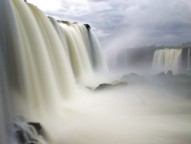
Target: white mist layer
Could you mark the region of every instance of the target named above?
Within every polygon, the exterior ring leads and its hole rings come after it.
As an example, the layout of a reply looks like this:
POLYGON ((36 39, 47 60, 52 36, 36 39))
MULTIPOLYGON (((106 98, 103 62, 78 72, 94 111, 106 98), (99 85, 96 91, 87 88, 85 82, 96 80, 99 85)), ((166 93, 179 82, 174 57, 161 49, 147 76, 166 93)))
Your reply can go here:
POLYGON ((125 87, 118 88, 95 92, 86 91, 85 89, 78 92, 79 98, 73 99, 72 101, 64 102, 60 105, 59 105, 57 113, 51 112, 44 121, 45 127, 48 129, 54 143, 59 144, 65 143, 68 144, 109 144, 113 143, 122 144, 130 143, 131 144, 154 144, 152 143, 161 144, 177 144, 181 143, 185 144, 189 144, 191 133, 191 114, 190 110, 191 106, 191 101, 183 98, 182 95, 177 95, 160 87, 159 88, 151 85, 145 85, 139 84, 137 85, 129 85, 125 87))
POLYGON ((181 55, 182 49, 171 49, 165 48, 167 49, 160 49, 155 51, 153 58, 153 63, 152 65, 154 70, 156 70, 157 72, 161 72, 168 73, 166 72, 171 71, 175 74, 180 72, 181 59, 181 55))

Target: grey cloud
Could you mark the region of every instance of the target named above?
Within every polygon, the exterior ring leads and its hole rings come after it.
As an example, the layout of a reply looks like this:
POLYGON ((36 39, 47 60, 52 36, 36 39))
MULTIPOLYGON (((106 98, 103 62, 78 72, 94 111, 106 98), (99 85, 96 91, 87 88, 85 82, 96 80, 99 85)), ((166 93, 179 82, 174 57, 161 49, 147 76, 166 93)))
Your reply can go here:
POLYGON ((89 0, 89 9, 78 8, 78 9, 72 11, 63 5, 62 9, 56 12, 48 12, 46 14, 55 15, 63 19, 88 23, 97 30, 98 38, 100 35, 100 39, 103 43, 105 47, 111 47, 116 48, 129 46, 133 46, 145 44, 176 44, 191 40, 190 39, 191 35, 191 7, 190 0, 132 0, 89 0))
MULTIPOLYGON (((119 43, 117 45, 122 47, 127 46, 131 47, 144 44, 178 44, 186 41, 190 41, 191 33, 191 28, 190 30, 191 22, 191 17, 190 8, 187 4, 180 0, 169 1, 165 0, 158 0, 154 1, 146 0, 141 2, 137 5, 135 4, 126 8, 124 17, 123 18, 123 25, 119 31, 115 34, 118 39, 119 43)), ((112 38, 107 47, 111 47, 117 44, 111 43, 116 38, 112 38)))

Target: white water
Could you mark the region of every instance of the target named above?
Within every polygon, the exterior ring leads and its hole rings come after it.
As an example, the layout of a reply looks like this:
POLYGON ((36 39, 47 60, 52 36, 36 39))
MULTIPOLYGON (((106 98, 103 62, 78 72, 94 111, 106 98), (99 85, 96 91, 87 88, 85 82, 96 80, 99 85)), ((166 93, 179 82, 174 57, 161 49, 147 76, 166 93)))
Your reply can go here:
MULTIPOLYGON (((78 81, 82 81, 84 80, 86 76, 85 73, 90 74, 92 73, 92 69, 90 61, 86 48, 86 43, 84 43, 84 41, 88 41, 87 38, 88 37, 82 37, 82 35, 80 32, 80 25, 78 26, 75 25, 77 24, 69 24, 71 25, 63 24, 61 23, 60 25, 64 32, 66 36, 68 46, 70 59, 74 73, 78 81)), ((87 76, 88 78, 88 75, 87 76)))
POLYGON ((93 74, 96 71, 103 71, 106 66, 101 53, 100 52, 100 48, 99 43, 92 32, 91 29, 87 29, 84 24, 78 24, 70 22, 68 22, 58 21, 53 18, 50 18, 50 19, 54 26, 68 54, 73 70, 75 76, 78 82, 82 83, 89 80, 90 76, 91 78, 93 74))
POLYGON ((181 57, 182 49, 174 49, 166 48, 164 49, 156 50, 153 57, 153 61, 152 66, 154 70, 158 72, 162 72, 167 73, 168 71, 172 71, 175 74, 180 72, 181 61, 181 57))
POLYGON ((30 111, 35 110, 40 111, 44 109, 48 110, 48 108, 52 108, 56 101, 63 97, 69 97, 68 95, 71 91, 71 87, 74 86, 74 79, 72 75, 72 71, 71 69, 65 53, 61 43, 58 39, 57 35, 48 19, 43 15, 42 15, 40 11, 35 11, 35 7, 31 5, 27 6, 26 3, 15 0, 13 4, 15 13, 17 18, 18 26, 20 37, 21 42, 20 43, 20 47, 16 47, 18 52, 18 56, 20 57, 21 61, 22 69, 20 70, 23 74, 23 78, 24 90, 22 94, 21 94, 25 99, 30 111), (39 23, 41 19, 41 23, 48 23, 43 27, 39 23), (45 31, 47 26, 49 27, 50 31, 45 31), (65 95, 61 95, 61 91, 65 91, 65 95), (60 63, 61 60, 64 63, 60 63), (64 77, 65 74, 68 77, 64 77))
MULTIPOLYGON (((98 79, 94 74, 97 68, 104 67, 103 60, 98 48, 98 43, 92 32, 87 30, 82 24, 62 23, 53 19, 52 24, 45 15, 33 5, 27 4, 19 0, 11 1, 16 23, 13 23, 15 31, 12 31, 12 35, 15 36, 16 42, 12 47, 16 61, 14 67, 18 69, 18 75, 15 74, 17 70, 10 72, 12 76, 17 78, 16 85, 10 86, 11 100, 14 104, 14 116, 23 115, 28 121, 40 122, 47 132, 49 139, 45 141, 38 138, 41 143, 58 144, 109 144, 113 143, 120 144, 181 144, 189 144, 191 135, 190 112, 191 104, 189 99, 180 98, 179 93, 168 91, 166 89, 149 84, 141 83, 134 85, 130 83, 126 86, 119 88, 115 88, 103 91, 93 91, 81 86, 85 81, 93 79, 92 83, 97 83, 98 79)), ((0 126, 7 124, 3 116, 0 120, 0 126)), ((1 129, 1 138, 6 135, 6 128, 1 129)), ((6 138, 2 138, 0 142, 7 144, 6 138)), ((1 109, 0 113, 5 115, 5 111, 1 109)), ((187 96, 184 92, 181 96, 187 96)), ((6 97, 1 95, 0 99, 6 97)), ((4 109, 7 107, 1 105, 4 109)))
MULTIPOLYGON (((21 65, 22 81, 24 87, 22 95, 26 98, 22 99, 19 99, 20 102, 26 100, 27 106, 32 112, 35 108, 39 112, 50 111, 48 110, 54 108, 58 101, 71 97, 75 94, 76 80, 82 82, 86 80, 91 76, 93 76, 93 64, 91 64, 90 57, 88 54, 88 48, 90 49, 89 41, 91 41, 88 35, 88 31, 83 24, 72 24, 68 25, 64 24, 57 24, 57 31, 55 28, 50 21, 41 11, 31 4, 27 4, 18 0, 13 0, 13 7, 15 15, 17 22, 17 28, 20 32, 19 34, 20 46, 16 48, 17 54, 20 60, 18 63, 21 65), (60 28, 62 30, 58 32, 60 28)), ((21 94, 16 92, 16 96, 21 94)), ((22 109, 22 103, 19 108, 22 109)), ((16 101, 18 101, 17 97, 16 101)))

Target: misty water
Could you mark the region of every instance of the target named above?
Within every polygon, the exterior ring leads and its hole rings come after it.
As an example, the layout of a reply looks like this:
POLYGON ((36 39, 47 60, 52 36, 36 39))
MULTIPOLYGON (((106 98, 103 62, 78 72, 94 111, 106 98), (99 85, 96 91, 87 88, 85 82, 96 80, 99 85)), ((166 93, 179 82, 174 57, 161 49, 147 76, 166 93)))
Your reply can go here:
MULTIPOLYGON (((0 11, 0 18, 4 20, 0 22, 0 86, 0 144, 27 144, 31 143, 38 144, 190 144, 191 140, 191 97, 190 48, 164 49, 153 50, 150 62, 139 67, 133 68, 129 65, 123 68, 107 65, 106 57, 113 56, 108 53, 103 54, 102 50, 98 41, 89 25, 59 20, 52 17, 48 17, 40 10, 35 6, 19 0, 1 0, 0 11)), ((121 64, 117 59, 113 59, 117 64, 121 64)))
MULTIPOLYGON (((62 114, 63 119, 60 123, 64 123, 64 127, 59 127, 63 124, 56 125, 59 124, 52 123, 50 130, 53 131, 56 143, 69 143, 73 144, 78 143, 88 144, 90 143, 95 144, 99 143, 106 144, 115 143, 124 144, 128 143, 137 144, 141 143, 145 144, 149 143, 180 144, 180 143, 189 144, 191 140, 190 137, 191 130, 190 129, 191 125, 190 122, 191 118, 190 107, 191 109, 190 92, 189 87, 181 87, 179 81, 177 86, 170 77, 169 81, 164 80, 159 83, 160 79, 156 78, 151 79, 130 75, 127 80, 130 81, 127 86, 118 87, 97 91, 87 91, 78 98, 64 104, 62 114)), ((51 126, 48 122, 47 127, 51 126)))

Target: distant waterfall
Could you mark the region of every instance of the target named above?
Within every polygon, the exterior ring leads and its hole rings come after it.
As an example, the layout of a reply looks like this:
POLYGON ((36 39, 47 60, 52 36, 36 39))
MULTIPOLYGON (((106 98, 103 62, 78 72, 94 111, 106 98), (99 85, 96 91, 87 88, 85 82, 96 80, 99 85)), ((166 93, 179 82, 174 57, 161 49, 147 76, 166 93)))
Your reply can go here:
POLYGON ((181 59, 181 55, 182 49, 171 49, 167 48, 165 49, 160 49, 155 51, 153 58, 152 66, 154 70, 158 72, 162 72, 167 73, 168 71, 172 71, 175 74, 180 72, 181 59))
POLYGON ((190 52, 191 48, 189 48, 188 51, 187 64, 187 68, 189 72, 191 69, 191 53, 190 55, 191 51, 190 52))

